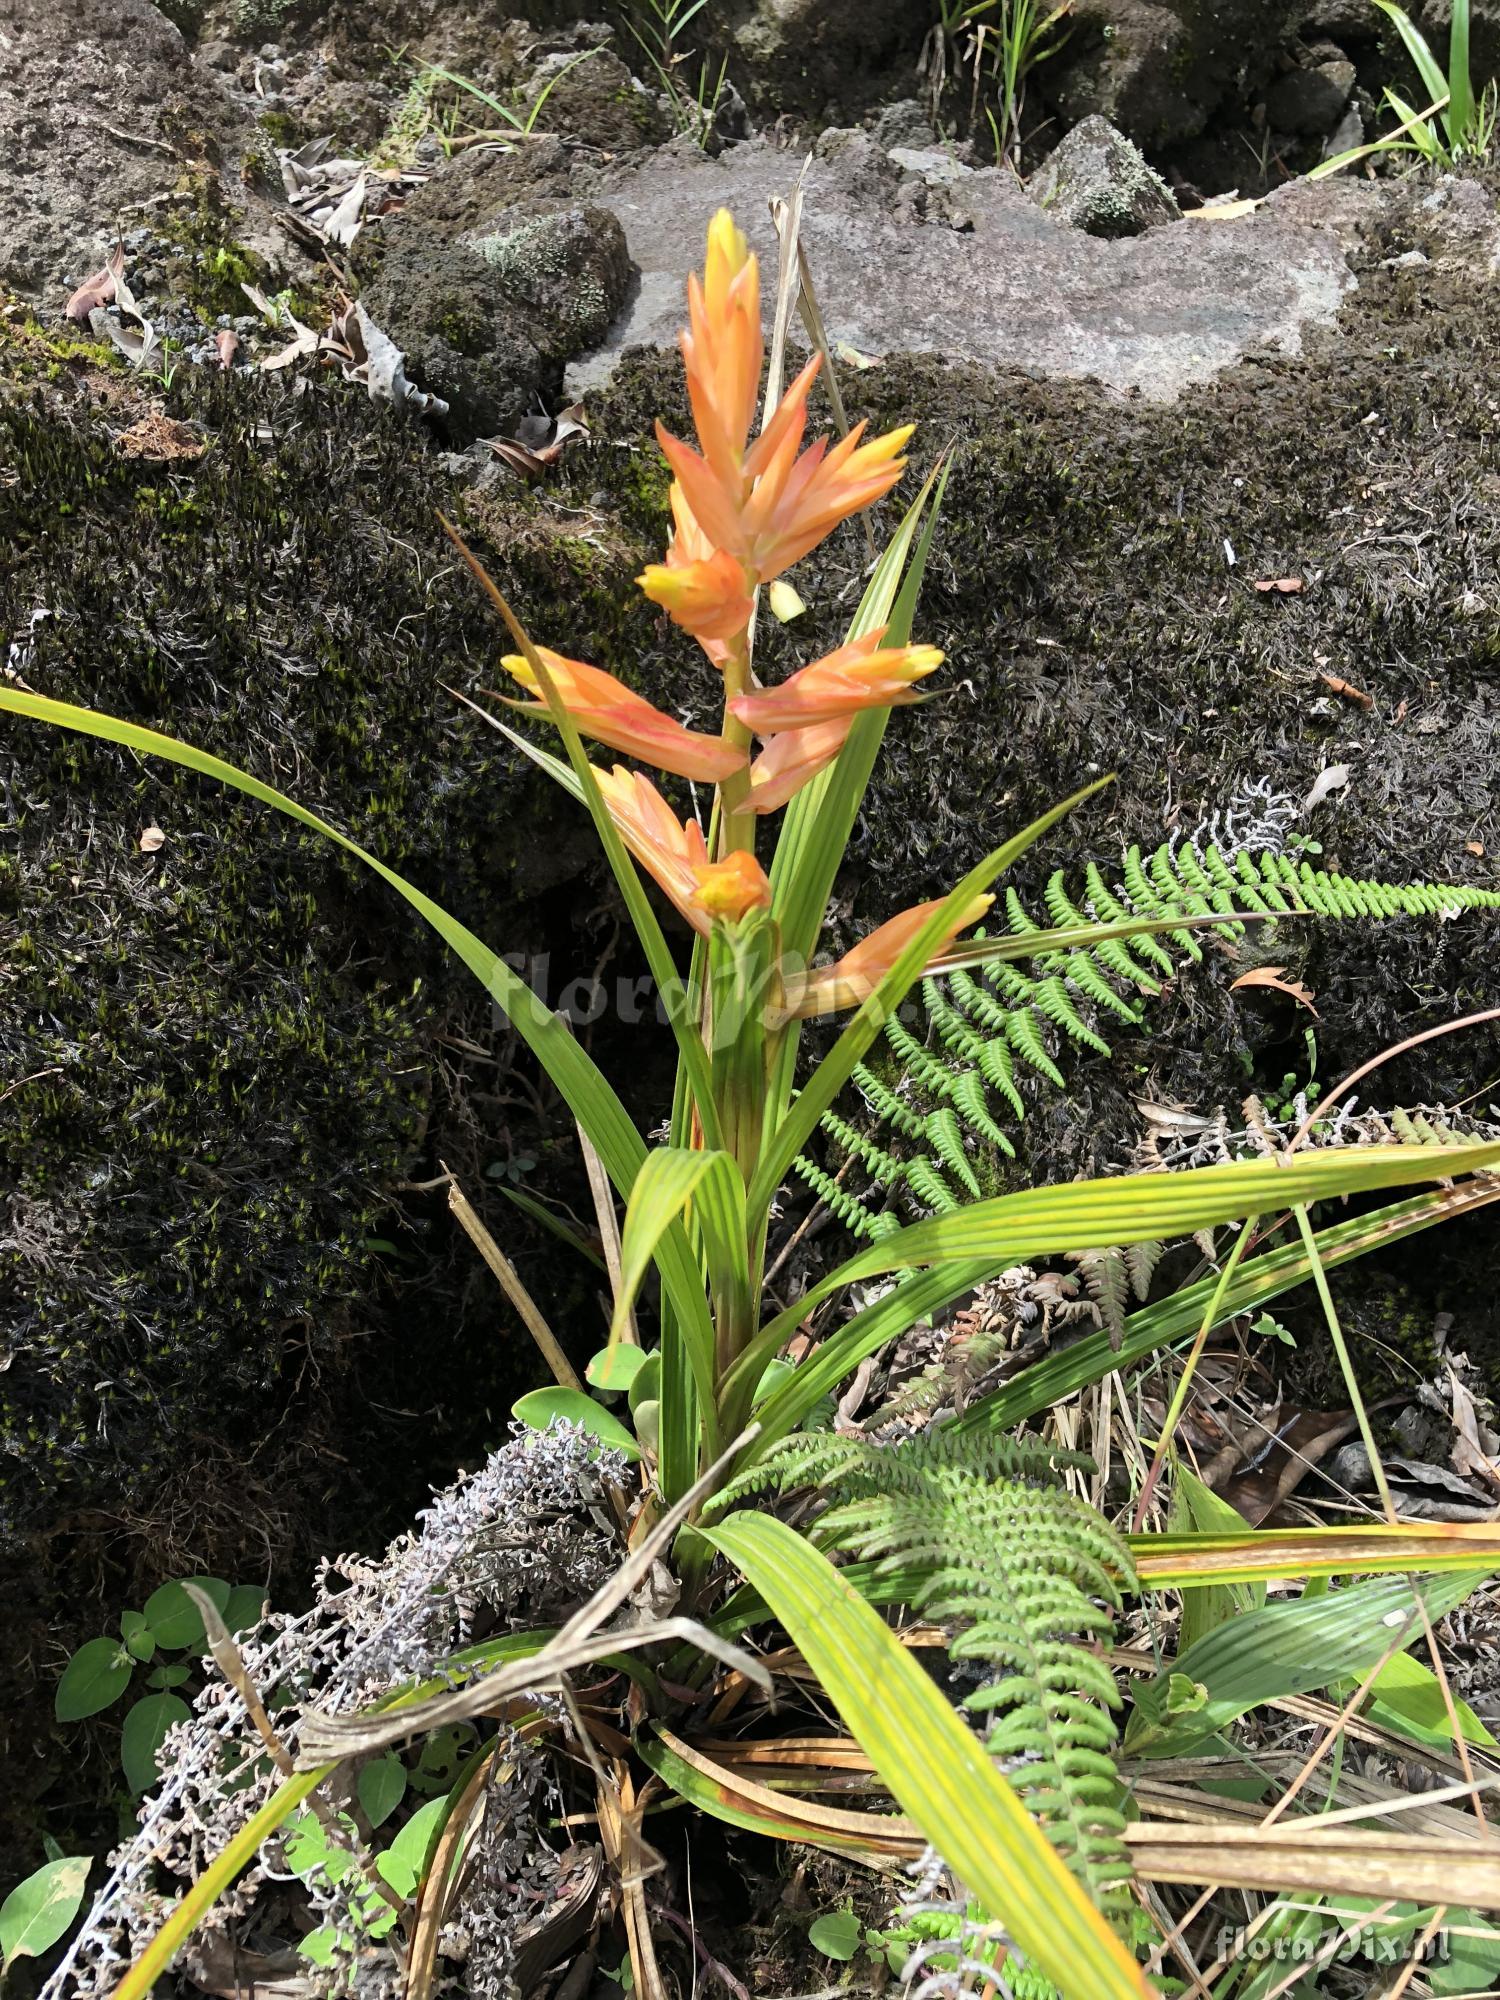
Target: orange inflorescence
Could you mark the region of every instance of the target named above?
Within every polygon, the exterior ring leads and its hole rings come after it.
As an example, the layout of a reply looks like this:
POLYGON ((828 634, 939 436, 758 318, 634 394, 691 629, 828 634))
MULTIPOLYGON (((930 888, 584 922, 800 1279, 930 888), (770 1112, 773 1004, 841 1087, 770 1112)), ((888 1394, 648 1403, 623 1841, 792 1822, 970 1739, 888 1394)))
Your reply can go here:
MULTIPOLYGON (((771 687, 757 687, 749 666, 755 591, 798 561, 844 520, 887 494, 903 473, 910 426, 867 439, 862 425, 833 445, 823 438, 804 448, 808 397, 821 362, 813 355, 753 440, 764 358, 758 261, 727 211, 720 210, 709 226, 703 273, 688 281, 688 324, 680 338, 697 445, 679 440, 658 424, 657 435, 674 476, 670 496, 674 532, 664 562, 648 565, 637 580, 645 595, 698 642, 726 679, 724 733, 712 737, 685 727, 600 670, 549 652, 541 658, 580 732, 683 778, 722 785, 727 849, 712 856, 697 821, 680 821, 650 780, 620 765, 598 775, 601 790, 628 849, 696 929, 706 933, 714 920, 735 923, 770 903, 770 885, 752 850, 754 818, 779 809, 839 756, 859 713, 922 700, 917 684, 937 669, 943 654, 928 645, 885 645, 885 628, 862 635, 771 687), (764 740, 752 761, 747 746, 752 735, 764 740)), ((813 975, 804 988, 805 1011, 858 1002, 876 983, 935 906, 927 905, 890 920, 835 966, 813 975)), ((544 692, 526 659, 512 655, 504 664, 533 698, 544 692)), ((948 935, 974 920, 988 902, 979 897, 948 935)))

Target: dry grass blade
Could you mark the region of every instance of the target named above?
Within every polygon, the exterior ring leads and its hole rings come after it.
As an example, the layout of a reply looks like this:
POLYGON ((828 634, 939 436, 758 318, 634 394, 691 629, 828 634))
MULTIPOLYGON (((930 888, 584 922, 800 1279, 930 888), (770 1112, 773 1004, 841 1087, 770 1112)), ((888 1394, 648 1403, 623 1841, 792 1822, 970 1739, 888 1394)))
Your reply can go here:
POLYGON ((448 1179, 448 1208, 475 1246, 527 1328, 557 1382, 585 1393, 585 1387, 510 1261, 505 1256, 446 1166, 439 1163, 448 1179))
POLYGON ((438 1694, 401 1709, 336 1717, 313 1710, 302 1717, 297 1768, 307 1771, 329 1762, 368 1754, 437 1728, 446 1728, 506 1706, 523 1694, 560 1686, 567 1676, 610 1657, 672 1642, 690 1644, 714 1656, 737 1671, 762 1683, 769 1696, 771 1679, 753 1656, 688 1617, 672 1617, 604 1631, 593 1630, 570 1638, 560 1632, 544 1649, 451 1693, 438 1694))
POLYGON ((643 1800, 638 1802, 628 1765, 618 1762, 611 1782, 598 1785, 599 1822, 607 1853, 618 1874, 635 1993, 647 2000, 667 2000, 654 1948, 644 1887, 648 1874, 655 1871, 646 1860, 648 1852, 640 1836, 643 1800))
POLYGON ((1341 1893, 1414 1902, 1422 1906, 1443 1902, 1478 1909, 1500 1909, 1500 1851, 1474 1840, 1413 1837, 1394 1833, 1353 1833, 1343 1826, 1325 1827, 1320 1817, 1311 1817, 1271 1827, 1217 1825, 1207 1831, 1191 1825, 1145 1821, 1126 1826, 1125 1838, 1132 1864, 1139 1875, 1154 1881, 1276 1893, 1341 1893))
MULTIPOLYGON (((477 1811, 483 1811, 483 1796, 495 1764, 495 1751, 481 1759, 444 1824, 420 1893, 407 1961, 405 2000, 430 2000, 437 1967, 438 1940, 452 1893, 455 1859, 477 1811)), ((513 1772, 508 1764, 499 1772, 503 1783, 513 1772)))
POLYGON ((784 384, 786 342, 792 312, 800 284, 799 257, 801 216, 805 179, 812 160, 809 154, 789 198, 771 200, 770 210, 778 235, 780 252, 777 290, 773 318, 766 389, 763 410, 763 427, 779 404, 784 384))
POLYGON ((762 1823, 764 1831, 823 1845, 872 1865, 905 1864, 926 1852, 926 1840, 912 1821, 898 1816, 844 1810, 769 1788, 730 1762, 722 1762, 661 1724, 655 1731, 661 1742, 714 1791, 723 1803, 762 1823))
MULTIPOLYGON (((575 1121, 597 1219, 611 1290, 611 1302, 618 1300, 621 1292, 622 1252, 620 1228, 612 1190, 603 1162, 581 1123, 575 1121)), ((640 1343, 633 1307, 626 1313, 624 1337, 625 1343, 639 1347, 640 1343)))
POLYGON ((1256 1530, 1242 1535, 1146 1536, 1131 1544, 1141 1582, 1157 1588, 1211 1581, 1214 1577, 1280 1579, 1332 1574, 1368 1575, 1391 1571, 1425 1571, 1438 1568, 1500 1566, 1500 1523, 1426 1523, 1388 1526, 1256 1530))

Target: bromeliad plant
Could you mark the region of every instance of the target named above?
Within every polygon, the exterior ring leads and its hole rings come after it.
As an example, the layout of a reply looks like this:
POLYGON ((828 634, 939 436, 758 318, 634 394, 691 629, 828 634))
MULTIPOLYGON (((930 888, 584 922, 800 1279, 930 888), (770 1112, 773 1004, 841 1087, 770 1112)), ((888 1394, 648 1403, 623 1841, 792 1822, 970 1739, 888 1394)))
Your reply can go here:
MULTIPOLYGON (((1500 1158, 1500 1149, 1385 1145, 1018 1191, 899 1229, 830 1272, 795 1306, 765 1311, 767 1229, 789 1168, 909 990, 930 972, 1183 928, 1180 912, 958 943, 988 906, 994 881, 1077 800, 1058 806, 991 853, 944 897, 895 914, 831 965, 817 961, 831 893, 892 708, 916 701, 942 656, 911 636, 942 481, 931 478, 876 564, 845 644, 774 686, 759 685, 752 656, 757 592, 899 481, 909 430, 804 445, 815 357, 754 429, 764 359, 757 263, 729 215, 714 218, 682 345, 698 442, 657 432, 672 473, 673 542, 640 586, 702 650, 723 680, 720 732, 692 731, 600 669, 536 644, 476 562, 468 558, 510 631, 515 704, 556 726, 565 761, 489 715, 589 811, 659 989, 680 1058, 667 1144, 649 1148, 598 1066, 499 955, 412 885, 289 798, 225 763, 145 728, 13 689, 0 689, 0 707, 167 757, 234 785, 332 838, 374 869, 438 930, 506 1012, 580 1122, 626 1208, 611 1352, 623 1352, 643 1279, 654 1264, 662 1298, 656 1351, 615 1378, 653 1374, 639 1441, 640 1503, 629 1581, 669 1550, 689 1610, 724 1636, 772 1614, 785 1629, 910 1824, 900 1840, 929 1840, 990 1918, 1064 1992, 1102 2000, 1151 1990, 1112 1919, 1126 1904, 1104 1726, 1089 1716, 1111 1685, 1097 1659, 1074 1686, 1081 1641, 1103 1630, 1097 1603, 1133 1586, 1132 1554, 1099 1517, 1058 1490, 1034 1451, 974 1446, 910 1465, 901 1526, 887 1511, 878 1452, 840 1465, 844 1505, 808 1536, 747 1497, 786 1487, 806 1464, 792 1443, 822 1399, 865 1358, 999 1270, 1038 1257, 1177 1236, 1332 1196, 1466 1173, 1500 1158), (976 1620, 967 1650, 1000 1672, 972 1704, 1003 1713, 988 1739, 1007 1758, 1053 1758, 1060 1786, 1028 1784, 1029 1806, 876 1607, 897 1600, 976 1620), (714 790, 707 826, 681 817, 640 769, 591 762, 584 739, 714 790), (798 1367, 771 1366, 814 1307, 863 1286, 860 1308, 798 1367), (637 869, 657 883, 694 936, 685 968, 659 922, 637 869), (799 1076, 802 1022, 847 1016, 828 1053, 799 1076), (950 1524, 952 1546, 931 1547, 921 1508, 931 1503, 950 1524), (714 1610, 724 1561, 746 1579, 738 1598, 714 1610), (984 1508, 1015 1531, 992 1543, 984 1508), (965 1571, 994 1546, 994 1575, 965 1571), (1060 1787, 1067 1837, 1048 1798, 1060 1787), (869 1557, 845 1573, 833 1553, 869 1557)), ((338 1762, 437 1723, 442 1694, 369 1728, 351 1717, 303 1717, 299 1771, 207 1873, 118 1990, 122 2000, 142 1994, 210 1899, 338 1762)), ((510 1652, 537 1656, 468 1692, 479 1707, 651 1639, 657 1628, 599 1630, 603 1611, 510 1652)), ((673 1690, 702 1670, 691 1646, 632 1695, 638 1744, 660 1780, 702 1804, 720 1796, 663 1726, 673 1690)), ((1297 1251, 1248 1260, 1238 1279, 1139 1330, 1148 1350, 1264 1286, 1291 1282, 1297 1251)), ((621 1778, 614 1852, 629 1859, 627 1779, 621 1778)), ((872 1838, 843 1826, 844 1851, 865 1852, 872 1838)), ((974 1414, 998 1431, 1012 1424, 996 1405, 974 1414)))

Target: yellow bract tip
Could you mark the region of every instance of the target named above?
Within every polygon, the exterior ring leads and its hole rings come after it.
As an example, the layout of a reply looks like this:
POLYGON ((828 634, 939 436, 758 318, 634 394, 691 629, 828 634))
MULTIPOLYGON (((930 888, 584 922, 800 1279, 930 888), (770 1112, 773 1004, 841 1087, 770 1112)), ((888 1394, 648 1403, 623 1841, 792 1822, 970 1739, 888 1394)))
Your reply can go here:
POLYGON ((502 656, 501 665, 517 682, 529 692, 535 693, 539 692, 539 685, 534 671, 524 656, 516 654, 502 656))
POLYGON ((713 217, 707 233, 707 260, 709 264, 719 261, 726 267, 725 276, 732 277, 745 265, 749 256, 747 240, 735 223, 731 212, 726 208, 720 208, 713 217))

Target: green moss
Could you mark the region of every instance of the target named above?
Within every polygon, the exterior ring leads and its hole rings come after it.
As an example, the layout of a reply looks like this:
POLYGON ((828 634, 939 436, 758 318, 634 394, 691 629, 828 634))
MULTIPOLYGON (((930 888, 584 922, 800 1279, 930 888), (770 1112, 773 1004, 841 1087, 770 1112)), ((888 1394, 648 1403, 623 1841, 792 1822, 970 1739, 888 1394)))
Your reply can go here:
POLYGON ((124 371, 124 358, 109 340, 94 340, 85 329, 68 322, 53 328, 45 327, 31 312, 0 318, 0 353, 6 374, 21 380, 40 371, 54 381, 64 368, 88 367, 124 371))
MULTIPOLYGON (((77 737, 19 724, 0 734, 0 1071, 24 1084, 0 1098, 0 1282, 11 1357, 0 1379, 0 1514, 14 1521, 150 1491, 214 1438, 255 1439, 284 1419, 288 1398, 326 1399, 352 1354, 397 1403, 419 1382, 428 1407, 464 1351, 457 1305, 445 1338, 397 1361, 373 1342, 384 1316, 364 1242, 428 1125, 477 1187, 505 1125, 475 1137, 469 1114, 432 1105, 433 1032, 450 1024, 469 1042, 492 1034, 488 1005, 428 932, 367 875, 239 795, 77 737), (138 844, 152 823, 167 837, 154 856, 138 844)), ((561 937, 554 918, 522 918, 530 899, 591 864, 585 827, 549 799, 548 840, 536 840, 543 781, 496 736, 457 718, 437 682, 484 685, 496 643, 481 599, 453 571, 434 514, 459 503, 436 475, 423 434, 351 392, 290 398, 281 385, 185 373, 173 406, 204 423, 211 449, 188 469, 131 464, 89 417, 0 396, 0 458, 21 476, 0 488, 0 635, 25 634, 40 604, 29 684, 163 728, 248 766, 325 813, 507 950, 561 937)), ((468 521, 534 629, 602 656, 653 628, 649 608, 621 611, 643 551, 612 536, 589 550, 518 486, 468 521)), ((490 1341, 463 1360, 462 1450, 495 1432, 513 1384, 513 1358, 490 1341)), ((548 1160, 551 1133, 529 1113, 528 1148, 548 1160)))
POLYGON ((264 259, 235 238, 237 215, 224 198, 217 176, 191 175, 179 190, 177 202, 167 208, 156 225, 159 235, 176 250, 168 259, 171 292, 207 320, 246 310, 244 283, 266 286, 272 279, 264 259))

